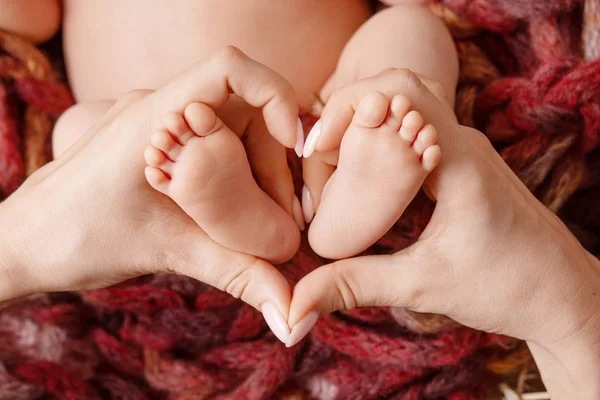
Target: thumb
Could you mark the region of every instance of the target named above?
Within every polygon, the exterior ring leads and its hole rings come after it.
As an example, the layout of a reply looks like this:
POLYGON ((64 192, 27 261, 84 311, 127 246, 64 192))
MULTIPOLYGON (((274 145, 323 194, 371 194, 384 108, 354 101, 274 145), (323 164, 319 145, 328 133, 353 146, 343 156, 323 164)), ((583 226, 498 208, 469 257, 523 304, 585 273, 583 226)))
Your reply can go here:
POLYGON ((247 254, 236 252, 219 245, 203 234, 191 247, 192 251, 185 260, 179 259, 170 271, 193 278, 228 293, 234 297, 240 299, 261 312, 268 325, 278 339, 285 343, 288 341, 290 331, 287 322, 291 290, 288 282, 281 272, 271 264, 263 260, 247 254))
POLYGON ((417 255, 423 253, 418 243, 394 255, 375 255, 343 260, 318 268, 306 276, 295 286, 289 314, 289 325, 292 329, 289 340, 286 344, 289 348, 298 343, 313 327, 319 316, 339 310, 368 306, 389 306, 410 308, 425 312, 432 312, 428 309, 433 302, 429 298, 433 283, 428 262, 432 262, 417 255))

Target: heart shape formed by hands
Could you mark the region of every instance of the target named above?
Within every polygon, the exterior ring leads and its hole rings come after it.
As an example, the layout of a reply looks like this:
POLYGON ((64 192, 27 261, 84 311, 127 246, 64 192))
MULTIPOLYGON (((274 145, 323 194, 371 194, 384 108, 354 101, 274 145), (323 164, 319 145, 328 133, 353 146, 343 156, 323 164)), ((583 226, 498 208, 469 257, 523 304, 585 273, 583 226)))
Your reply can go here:
MULTIPOLYGON (((216 111, 228 101, 231 92, 254 107, 262 108, 265 126, 278 141, 289 148, 299 148, 298 110, 291 86, 276 73, 255 62, 236 49, 228 47, 156 92, 138 91, 127 96, 60 158, 38 171, 1 206, 3 227, 18 227, 28 243, 17 243, 1 253, 11 267, 3 283, 6 289, 0 301, 36 292, 98 288, 147 273, 166 272, 189 276, 234 295, 260 311, 279 339, 291 346, 301 340, 323 313, 369 305, 406 307, 416 311, 444 314, 465 325, 530 340, 563 353, 573 349, 569 341, 581 332, 596 329, 597 261, 585 251, 558 218, 541 205, 505 164, 480 132, 459 125, 452 112, 434 94, 436 87, 407 70, 390 70, 347 87, 329 101, 321 117, 320 138, 310 137, 307 145, 322 153, 336 148, 354 116, 354 111, 361 99, 375 90, 390 100, 401 94, 439 133, 438 144, 444 153, 439 166, 428 176, 424 189, 437 204, 430 222, 417 242, 395 254, 346 259, 318 268, 298 281, 292 292, 284 275, 269 262, 226 248, 216 242, 170 199, 149 187, 143 174, 145 165, 143 151, 166 109, 182 114, 190 103, 201 103, 216 111), (568 324, 556 324, 552 315, 569 315, 568 324), (30 251, 29 243, 42 244, 44 251, 30 251), (45 199, 46 209, 38 207, 39 198, 45 199), (542 285, 545 291, 535 291, 536 285, 542 285), (99 269, 98 260, 105 260, 99 269)), ((272 196, 292 218, 294 212, 293 199, 273 190, 272 196)))

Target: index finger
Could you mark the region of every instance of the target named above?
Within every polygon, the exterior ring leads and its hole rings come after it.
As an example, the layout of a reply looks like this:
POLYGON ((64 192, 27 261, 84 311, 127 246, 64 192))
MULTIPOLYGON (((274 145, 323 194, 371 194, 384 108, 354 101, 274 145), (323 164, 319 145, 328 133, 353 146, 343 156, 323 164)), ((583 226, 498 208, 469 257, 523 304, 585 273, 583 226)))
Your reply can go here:
MULTIPOLYGON (((343 136, 351 122, 358 104, 363 97, 372 91, 379 91, 391 99, 397 95, 403 95, 411 102, 411 106, 422 114, 425 120, 435 126, 441 134, 438 141, 442 149, 452 146, 453 136, 445 133, 451 130, 456 130, 457 123, 456 118, 447 105, 441 103, 437 97, 429 90, 421 77, 407 69, 388 69, 370 78, 364 79, 341 88, 331 96, 321 114, 320 134, 316 143, 315 149, 320 152, 328 151, 339 147, 343 136)), ((309 137, 307 143, 314 140, 309 137)))
POLYGON ((311 131, 306 141, 305 158, 312 148, 322 152, 339 147, 342 138, 352 120, 357 105, 365 95, 375 90, 381 92, 390 99, 397 95, 402 95, 410 101, 411 108, 419 112, 427 123, 433 125, 439 133, 438 143, 443 155, 438 167, 430 174, 425 182, 429 194, 439 202, 439 193, 447 193, 453 196, 457 189, 462 187, 467 180, 473 180, 477 175, 475 152, 479 152, 479 158, 488 156, 482 150, 478 150, 471 139, 475 134, 472 130, 467 132, 458 122, 453 112, 448 105, 442 103, 417 74, 405 69, 388 69, 373 77, 359 81, 342 88, 331 96, 321 115, 321 126, 320 133, 311 131))
POLYGON ((224 105, 233 93, 252 106, 262 109, 265 122, 270 132, 280 143, 289 148, 302 148, 304 136, 298 116, 299 110, 294 89, 281 75, 250 58, 240 50, 232 46, 223 48, 209 58, 193 66, 184 73, 151 95, 150 99, 162 113, 158 118, 162 116, 165 106, 170 111, 181 112, 192 102, 202 102, 215 110, 224 105))

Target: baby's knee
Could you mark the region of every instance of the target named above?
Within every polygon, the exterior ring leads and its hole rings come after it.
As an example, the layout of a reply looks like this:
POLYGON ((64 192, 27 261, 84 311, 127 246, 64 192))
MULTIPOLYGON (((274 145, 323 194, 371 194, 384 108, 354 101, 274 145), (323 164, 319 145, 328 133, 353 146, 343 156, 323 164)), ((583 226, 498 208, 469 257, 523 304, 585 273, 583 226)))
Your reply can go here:
POLYGON ((58 157, 66 151, 70 147, 87 131, 102 118, 114 103, 111 101, 95 101, 97 102, 81 103, 77 104, 71 107, 63 113, 56 123, 54 129, 52 139, 52 146, 54 158, 58 157))

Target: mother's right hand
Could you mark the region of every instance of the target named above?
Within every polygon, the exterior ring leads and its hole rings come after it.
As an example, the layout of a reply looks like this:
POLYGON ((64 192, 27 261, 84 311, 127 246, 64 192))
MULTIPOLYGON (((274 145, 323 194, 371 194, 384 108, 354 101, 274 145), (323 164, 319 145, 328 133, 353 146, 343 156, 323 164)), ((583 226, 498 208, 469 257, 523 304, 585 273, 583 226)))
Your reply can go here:
MULTIPOLYGON (((215 109, 221 107, 233 93, 254 107, 261 108, 268 130, 282 143, 293 148, 296 144, 298 110, 293 89, 280 75, 250 59, 238 49, 227 47, 194 67, 156 92, 137 91, 128 95, 111 109, 106 116, 61 157, 38 171, 0 206, 0 302, 37 292, 82 290, 108 286, 136 276, 158 272, 168 272, 190 276, 227 292, 262 311, 268 323, 281 340, 287 340, 288 328, 286 322, 290 300, 290 289, 284 276, 272 265, 249 255, 234 252, 215 243, 171 200, 150 188, 145 179, 143 153, 153 129, 169 111, 181 112, 191 102, 201 102, 215 109)), ((283 239, 281 244, 290 258, 299 246, 299 235, 283 239)))
POLYGON ((437 203, 432 219, 415 245, 392 255, 373 256, 344 260, 319 268, 301 280, 295 287, 289 321, 293 328, 290 345, 300 339, 320 315, 337 310, 370 305, 406 307, 419 312, 445 314, 465 325, 482 330, 514 336, 528 341, 554 399, 598 398, 600 391, 600 263, 583 248, 560 220, 535 198, 502 160, 482 133, 459 125, 451 111, 438 100, 415 74, 405 70, 387 70, 376 76, 343 88, 330 99, 322 114, 322 131, 316 150, 325 151, 335 147, 352 118, 355 106, 364 95, 376 89, 390 98, 398 94, 406 96, 427 121, 437 127, 442 155, 441 165, 426 180, 426 188, 437 203))

